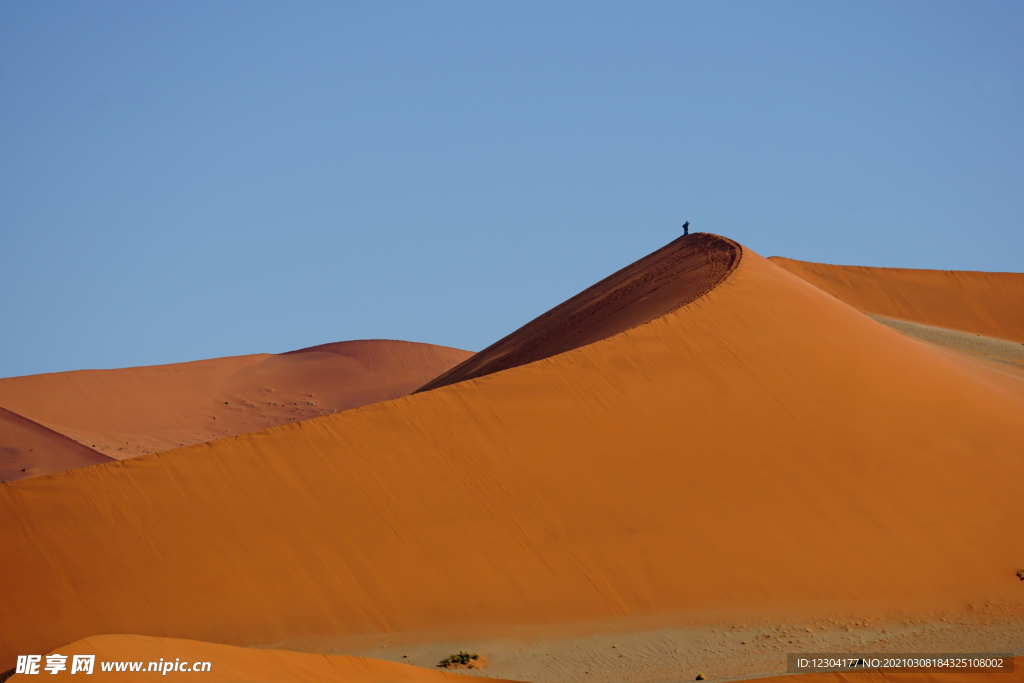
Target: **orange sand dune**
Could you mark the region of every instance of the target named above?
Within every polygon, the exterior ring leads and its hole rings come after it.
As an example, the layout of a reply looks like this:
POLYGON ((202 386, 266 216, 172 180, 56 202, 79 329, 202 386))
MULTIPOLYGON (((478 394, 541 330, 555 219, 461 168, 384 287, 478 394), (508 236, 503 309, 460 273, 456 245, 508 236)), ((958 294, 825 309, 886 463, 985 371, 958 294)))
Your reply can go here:
POLYGON ((1024 273, 998 273, 963 271, 946 271, 830 265, 799 261, 780 257, 771 257, 771 261, 863 312, 888 317, 1024 343, 1024 273))
MULTIPOLYGON (((73 654, 95 655, 92 678, 86 680, 150 681, 157 675, 162 680, 197 679, 210 683, 278 683, 282 682, 395 683, 470 683, 476 679, 447 671, 433 670, 367 658, 310 654, 276 650, 255 650, 197 641, 126 635, 103 635, 86 638, 56 649, 53 653, 67 656, 67 670, 56 675, 70 675, 73 654), (190 668, 196 663, 210 662, 209 670, 191 671, 147 671, 150 661, 162 667, 162 662, 185 663, 190 668), (142 662, 142 671, 105 673, 101 670, 102 662, 142 662)), ((34 680, 34 676, 16 674, 11 681, 34 680)), ((41 668, 42 675, 52 675, 41 668)))
POLYGON ((472 355, 467 351, 418 343, 384 340, 367 340, 327 344, 278 355, 258 354, 167 365, 108 370, 79 371, 0 379, 0 405, 114 458, 119 459, 248 432, 402 396, 472 355))
POLYGON ((556 307, 421 387, 418 391, 424 391, 489 374, 546 358, 604 339, 661 316, 706 294, 728 277, 739 263, 741 251, 738 244, 704 232, 679 238, 661 249, 624 268, 556 307))
POLYGON ((0 482, 42 475, 109 461, 112 459, 21 416, 0 408, 0 482))
POLYGON ((1024 586, 1014 574, 1024 562, 1017 540, 1024 537, 1023 380, 904 337, 746 249, 735 271, 711 292, 662 317, 601 341, 505 371, 367 407, 182 449, 0 485, 0 543, 6 558, 1 586, 0 667, 13 665, 16 653, 44 651, 95 633, 134 633, 240 644, 268 644, 303 636, 577 622, 625 615, 722 614, 721 610, 869 612, 955 610, 986 599, 1009 615, 1024 616, 1024 586))

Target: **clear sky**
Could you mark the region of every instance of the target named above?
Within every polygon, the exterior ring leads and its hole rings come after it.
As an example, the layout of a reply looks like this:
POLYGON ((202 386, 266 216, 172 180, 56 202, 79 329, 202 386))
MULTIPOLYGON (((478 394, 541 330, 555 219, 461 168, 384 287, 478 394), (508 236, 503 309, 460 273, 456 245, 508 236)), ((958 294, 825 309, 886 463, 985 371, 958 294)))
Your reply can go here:
POLYGON ((615 270, 674 239, 687 218, 696 230, 723 233, 759 253, 832 263, 972 270, 1024 271, 1024 2, 852 2, 559 2, 261 3, 253 2, 8 2, 0 5, 0 376, 163 363, 296 348, 345 339, 396 338, 478 350, 615 270))

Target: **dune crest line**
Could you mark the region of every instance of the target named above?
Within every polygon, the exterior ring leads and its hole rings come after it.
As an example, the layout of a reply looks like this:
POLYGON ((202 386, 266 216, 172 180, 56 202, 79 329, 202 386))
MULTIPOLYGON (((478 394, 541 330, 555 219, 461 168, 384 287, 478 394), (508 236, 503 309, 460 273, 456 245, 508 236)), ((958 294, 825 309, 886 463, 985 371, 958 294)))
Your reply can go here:
POLYGON ((706 295, 732 274, 740 262, 743 247, 729 239, 709 233, 696 233, 679 238, 618 271, 545 313, 421 387, 417 393, 530 363, 605 339, 672 312, 706 295))

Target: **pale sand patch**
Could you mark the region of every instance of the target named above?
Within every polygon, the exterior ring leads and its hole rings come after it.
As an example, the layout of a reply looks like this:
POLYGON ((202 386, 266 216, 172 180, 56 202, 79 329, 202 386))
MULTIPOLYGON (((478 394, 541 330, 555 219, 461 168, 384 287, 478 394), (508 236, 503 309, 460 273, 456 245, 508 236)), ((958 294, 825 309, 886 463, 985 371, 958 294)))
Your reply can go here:
POLYGON ((864 313, 976 333, 995 338, 1024 342, 1024 273, 955 271, 829 265, 798 261, 772 256, 771 262, 864 313))
POLYGON ((869 314, 872 319, 913 337, 961 352, 1024 367, 1024 344, 961 331, 953 330, 869 314))
POLYGON ((583 682, 630 683, 662 683, 693 680, 701 672, 710 681, 728 681, 785 674, 787 652, 843 653, 850 652, 1012 652, 1024 655, 1024 631, 1018 618, 983 605, 971 615, 945 613, 894 621, 873 616, 828 616, 797 621, 747 623, 722 623, 704 626, 664 627, 630 631, 620 630, 637 624, 615 623, 539 628, 532 632, 515 629, 506 638, 484 636, 465 640, 442 638, 420 641, 410 634, 348 638, 318 652, 364 656, 434 669, 440 660, 462 650, 488 657, 486 671, 459 670, 461 674, 543 683, 583 682))

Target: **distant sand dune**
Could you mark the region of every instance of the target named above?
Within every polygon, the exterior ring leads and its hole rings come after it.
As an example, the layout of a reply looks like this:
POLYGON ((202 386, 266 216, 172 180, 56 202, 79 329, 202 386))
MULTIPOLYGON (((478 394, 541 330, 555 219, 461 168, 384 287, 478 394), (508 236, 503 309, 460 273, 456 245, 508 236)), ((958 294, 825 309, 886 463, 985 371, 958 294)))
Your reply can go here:
POLYGON ((771 261, 865 313, 1024 343, 1024 273, 949 271, 828 265, 772 256, 771 261))
POLYGON ((119 459, 222 438, 402 396, 472 355, 467 351, 419 343, 385 340, 365 340, 327 344, 278 355, 260 354, 165 365, 108 370, 89 370, 0 379, 0 405, 115 459, 119 459))
POLYGON ((1018 539, 1024 538, 1023 380, 913 340, 878 323, 747 249, 735 270, 708 293, 663 316, 596 342, 509 369, 391 401, 181 449, 0 485, 0 543, 6 558, 1 586, 0 668, 13 665, 15 654, 45 651, 96 633, 133 633, 252 645, 323 634, 374 634, 436 629, 473 634, 481 625, 562 624, 628 616, 686 614, 693 619, 737 609, 775 613, 865 612, 875 615, 966 609, 968 603, 998 606, 1000 617, 1024 619, 1018 539))
POLYGON ((109 457, 103 455, 45 427, 0 407, 0 482, 22 479, 110 461, 109 457))

